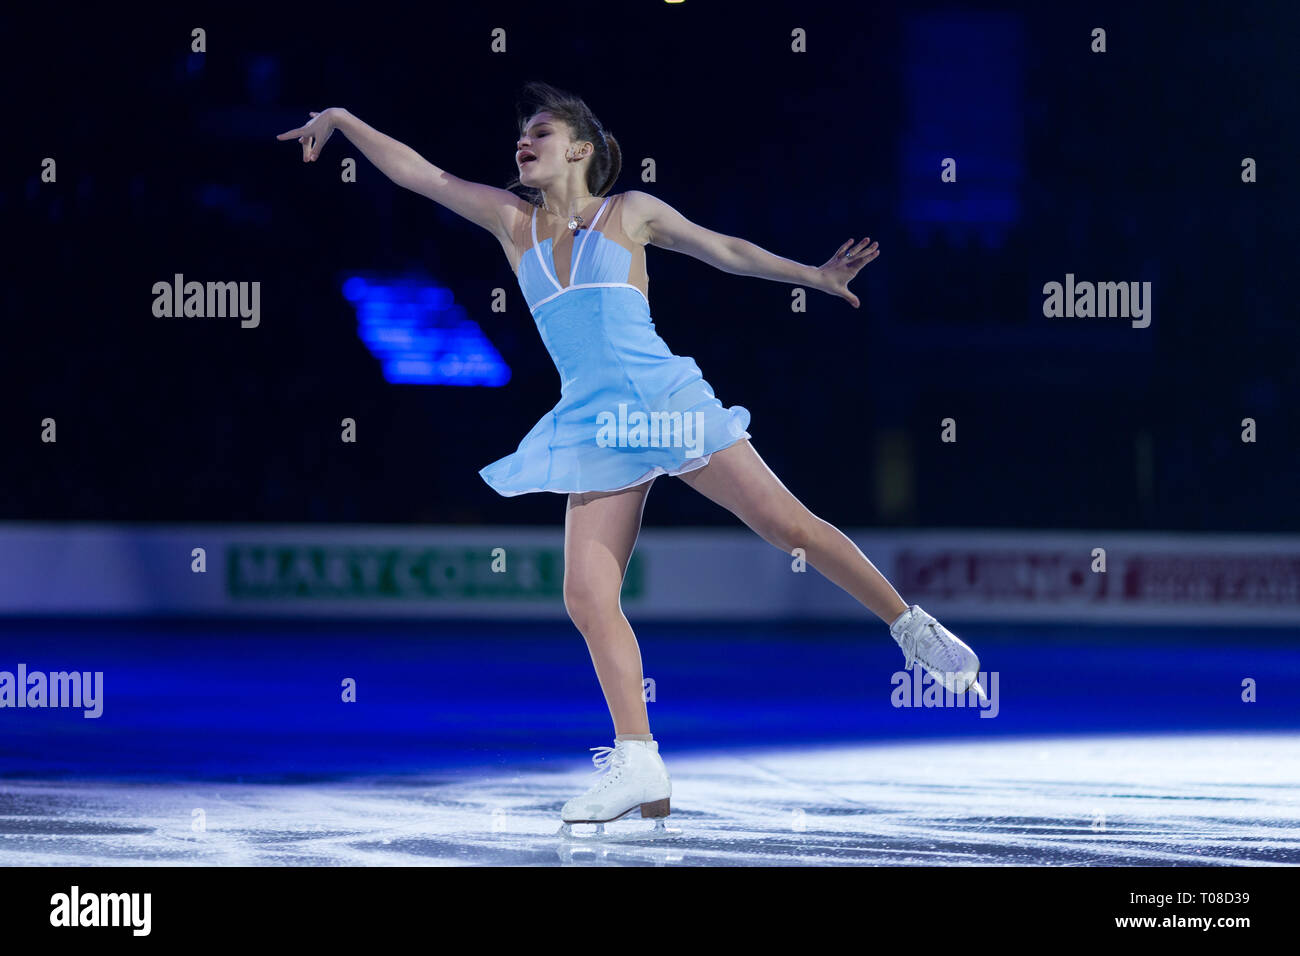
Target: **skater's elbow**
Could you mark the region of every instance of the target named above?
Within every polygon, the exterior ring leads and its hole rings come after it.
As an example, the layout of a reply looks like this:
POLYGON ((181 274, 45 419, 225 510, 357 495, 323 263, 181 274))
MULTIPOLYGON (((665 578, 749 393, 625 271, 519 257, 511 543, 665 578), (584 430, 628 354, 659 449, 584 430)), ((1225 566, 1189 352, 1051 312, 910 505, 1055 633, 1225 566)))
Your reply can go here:
POLYGON ((726 236, 713 252, 710 264, 721 271, 740 276, 759 276, 763 275, 761 264, 755 253, 762 253, 761 249, 748 241, 738 237, 726 236))
POLYGON ((705 229, 696 227, 691 231, 678 235, 670 247, 693 257, 717 270, 736 275, 747 275, 750 264, 745 252, 746 240, 705 229))

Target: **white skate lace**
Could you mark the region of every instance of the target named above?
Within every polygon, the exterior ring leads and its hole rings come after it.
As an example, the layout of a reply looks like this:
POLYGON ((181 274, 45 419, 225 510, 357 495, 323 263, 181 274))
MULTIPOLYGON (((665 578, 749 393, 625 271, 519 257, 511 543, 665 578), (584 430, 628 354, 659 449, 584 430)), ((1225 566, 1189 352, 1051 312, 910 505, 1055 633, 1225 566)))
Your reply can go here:
MULTIPOLYGON (((913 663, 918 660, 927 668, 934 670, 936 666, 934 662, 928 659, 919 657, 921 629, 915 629, 905 634, 900 642, 905 655, 905 669, 912 669, 913 663)), ((926 621, 922 627, 931 629, 938 645, 930 649, 941 651, 952 651, 935 621, 926 621)), ((948 670, 955 670, 955 654, 954 659, 950 660, 948 670)))
POLYGON ((617 778, 619 769, 623 763, 619 751, 614 747, 602 747, 588 748, 595 752, 591 760, 596 768, 592 773, 600 773, 608 770, 608 775, 600 783, 595 786, 594 790, 599 790, 617 778))

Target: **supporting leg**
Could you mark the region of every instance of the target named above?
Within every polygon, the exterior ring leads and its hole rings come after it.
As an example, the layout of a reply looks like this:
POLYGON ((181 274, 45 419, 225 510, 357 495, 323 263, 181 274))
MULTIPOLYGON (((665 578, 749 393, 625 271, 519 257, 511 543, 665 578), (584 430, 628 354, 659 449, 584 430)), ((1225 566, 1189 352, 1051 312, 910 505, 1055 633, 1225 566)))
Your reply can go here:
POLYGON ((565 566, 563 591, 566 610, 585 639, 614 723, 616 734, 650 734, 644 698, 642 664, 637 640, 621 608, 620 593, 627 566, 638 536, 644 504, 653 480, 620 492, 569 494, 565 525, 565 566))

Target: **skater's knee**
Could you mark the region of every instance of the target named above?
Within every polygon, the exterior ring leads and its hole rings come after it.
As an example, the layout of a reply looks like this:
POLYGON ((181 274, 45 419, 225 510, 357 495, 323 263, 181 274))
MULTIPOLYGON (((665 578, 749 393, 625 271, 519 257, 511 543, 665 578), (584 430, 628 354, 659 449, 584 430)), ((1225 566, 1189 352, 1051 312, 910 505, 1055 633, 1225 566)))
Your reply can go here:
POLYGON ((788 554, 797 548, 807 549, 814 545, 823 521, 804 509, 802 513, 792 512, 770 516, 760 533, 767 541, 788 554))
POLYGON ((586 580, 566 575, 563 587, 563 597, 566 610, 570 618, 578 629, 585 633, 590 629, 599 625, 602 621, 621 613, 619 605, 619 588, 609 585, 602 585, 586 580))

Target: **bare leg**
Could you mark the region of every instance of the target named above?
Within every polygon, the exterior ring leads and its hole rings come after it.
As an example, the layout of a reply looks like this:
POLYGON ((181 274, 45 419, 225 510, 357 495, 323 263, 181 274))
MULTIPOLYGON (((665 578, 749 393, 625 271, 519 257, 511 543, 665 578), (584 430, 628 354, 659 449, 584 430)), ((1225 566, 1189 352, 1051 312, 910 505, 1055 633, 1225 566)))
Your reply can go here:
POLYGON ((565 565, 563 590, 566 609, 586 642, 615 726, 615 734, 650 734, 643 690, 642 662, 636 638, 621 609, 620 592, 626 568, 638 536, 644 504, 653 480, 624 491, 569 494, 565 525, 565 565))
POLYGON ((909 607, 892 586, 847 536, 811 512, 786 488, 761 459, 748 440, 742 440, 714 454, 705 467, 679 476, 685 483, 734 514, 769 543, 788 553, 803 547, 808 563, 867 607, 889 625, 909 607))

